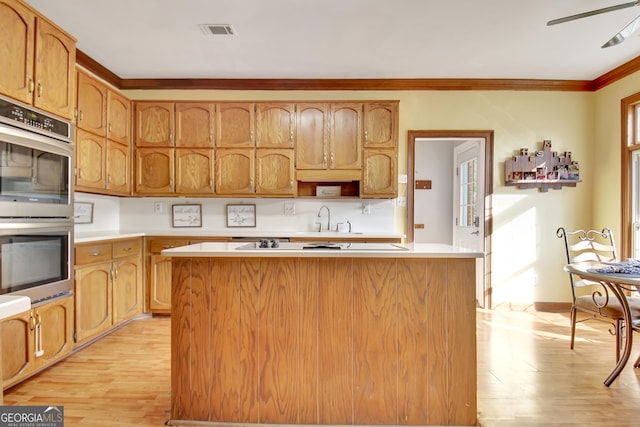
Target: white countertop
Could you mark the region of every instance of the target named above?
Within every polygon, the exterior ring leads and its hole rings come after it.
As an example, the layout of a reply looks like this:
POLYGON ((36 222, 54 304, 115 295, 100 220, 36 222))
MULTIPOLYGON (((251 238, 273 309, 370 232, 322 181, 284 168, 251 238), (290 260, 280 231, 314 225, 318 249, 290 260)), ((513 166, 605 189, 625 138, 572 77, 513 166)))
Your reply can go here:
POLYGON ((405 237, 405 234, 393 233, 359 232, 355 233, 321 232, 298 232, 266 231, 213 231, 209 230, 205 231, 199 228, 186 228, 182 229, 134 231, 124 230, 89 232, 75 232, 74 243, 82 243, 103 240, 147 236, 190 237, 201 237, 206 238, 207 236, 218 237, 264 238, 314 237, 333 238, 347 238, 351 237, 359 239, 366 238, 396 238, 401 239, 405 237))
POLYGON ((405 250, 391 249, 382 249, 384 244, 374 244, 362 243, 352 248, 340 250, 330 249, 289 249, 285 246, 277 249, 264 249, 238 250, 237 247, 243 247, 247 243, 237 242, 230 243, 218 242, 206 242, 162 251, 162 256, 183 257, 313 257, 380 258, 482 258, 485 254, 473 250, 442 244, 386 244, 406 249, 405 250))
POLYGON ((5 295, 0 295, 0 320, 2 320, 27 311, 31 309, 31 302, 30 298, 25 296, 5 295))

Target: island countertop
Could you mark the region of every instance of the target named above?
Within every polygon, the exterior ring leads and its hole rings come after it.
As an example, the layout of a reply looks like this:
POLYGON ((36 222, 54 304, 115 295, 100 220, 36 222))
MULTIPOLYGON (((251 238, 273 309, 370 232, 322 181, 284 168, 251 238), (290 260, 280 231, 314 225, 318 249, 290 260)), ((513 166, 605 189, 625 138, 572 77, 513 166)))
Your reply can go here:
POLYGON ((357 258, 482 258, 485 254, 474 250, 443 244, 356 243, 352 244, 336 244, 340 249, 318 247, 311 249, 303 249, 305 243, 281 243, 279 248, 261 248, 249 249, 248 243, 230 242, 205 242, 196 244, 163 250, 161 255, 172 257, 305 257, 328 258, 336 257, 357 258))

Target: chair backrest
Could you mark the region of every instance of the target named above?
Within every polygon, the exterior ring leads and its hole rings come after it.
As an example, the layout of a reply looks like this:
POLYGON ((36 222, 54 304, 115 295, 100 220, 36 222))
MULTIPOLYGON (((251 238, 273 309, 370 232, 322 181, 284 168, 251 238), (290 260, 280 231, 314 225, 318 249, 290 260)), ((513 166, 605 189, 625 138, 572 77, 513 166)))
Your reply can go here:
MULTIPOLYGON (((595 261, 604 262, 613 262, 618 261, 613 234, 610 228, 603 228, 602 231, 592 230, 585 231, 585 230, 568 231, 563 227, 559 227, 556 233, 557 237, 563 239, 568 263, 595 261)), ((575 301, 575 287, 589 285, 593 283, 582 280, 569 274, 572 290, 572 294, 575 301)))

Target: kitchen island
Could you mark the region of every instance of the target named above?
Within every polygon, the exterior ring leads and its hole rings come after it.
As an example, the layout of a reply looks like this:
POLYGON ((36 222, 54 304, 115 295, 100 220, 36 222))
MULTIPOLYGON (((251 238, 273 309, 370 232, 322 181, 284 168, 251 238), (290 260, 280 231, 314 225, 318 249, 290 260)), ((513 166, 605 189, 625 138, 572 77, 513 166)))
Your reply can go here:
POLYGON ((483 254, 445 245, 387 245, 305 249, 291 244, 273 249, 252 248, 240 243, 202 243, 163 251, 161 255, 172 257, 172 389, 171 426, 190 422, 205 423, 411 425, 477 425, 476 392, 475 287, 476 263, 483 254))

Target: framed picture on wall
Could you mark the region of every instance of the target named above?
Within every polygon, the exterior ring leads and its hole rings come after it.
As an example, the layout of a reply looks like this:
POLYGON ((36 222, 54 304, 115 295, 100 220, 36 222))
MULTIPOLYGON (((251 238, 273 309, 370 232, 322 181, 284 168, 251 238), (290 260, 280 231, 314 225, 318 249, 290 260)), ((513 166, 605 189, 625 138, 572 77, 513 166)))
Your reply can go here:
POLYGON ((172 206, 172 225, 174 228, 193 227, 202 227, 202 212, 200 204, 177 204, 172 206))
POLYGON ((89 224, 93 223, 93 203, 89 202, 74 202, 74 224, 89 224))
POLYGON ((227 227, 256 227, 256 204, 228 204, 226 207, 227 227))

